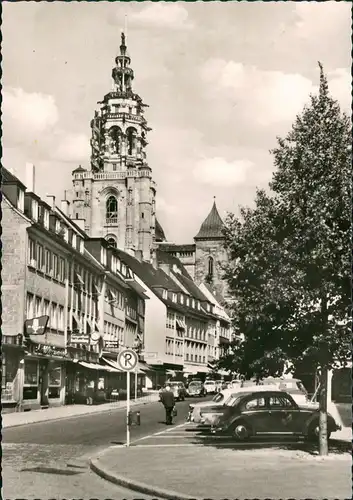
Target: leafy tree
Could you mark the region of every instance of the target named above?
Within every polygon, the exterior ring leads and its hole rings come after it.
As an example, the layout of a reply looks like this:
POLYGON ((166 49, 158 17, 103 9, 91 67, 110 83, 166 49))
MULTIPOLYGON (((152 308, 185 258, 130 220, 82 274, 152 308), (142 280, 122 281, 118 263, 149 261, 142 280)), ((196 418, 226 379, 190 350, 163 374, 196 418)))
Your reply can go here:
POLYGON ((320 454, 327 454, 327 370, 339 364, 343 365, 351 358, 350 307, 350 286, 351 168, 351 123, 347 115, 341 112, 339 104, 330 96, 325 75, 320 63, 320 82, 319 95, 310 95, 310 103, 296 119, 286 138, 278 138, 278 145, 272 152, 276 169, 270 184, 271 194, 257 191, 254 209, 243 208, 239 219, 230 213, 226 222, 226 247, 231 258, 226 270, 226 276, 233 299, 232 314, 236 330, 244 334, 244 343, 232 345, 232 353, 220 361, 220 365, 247 375, 262 376, 266 374, 279 375, 287 359, 294 364, 307 358, 321 371, 320 424, 320 454))

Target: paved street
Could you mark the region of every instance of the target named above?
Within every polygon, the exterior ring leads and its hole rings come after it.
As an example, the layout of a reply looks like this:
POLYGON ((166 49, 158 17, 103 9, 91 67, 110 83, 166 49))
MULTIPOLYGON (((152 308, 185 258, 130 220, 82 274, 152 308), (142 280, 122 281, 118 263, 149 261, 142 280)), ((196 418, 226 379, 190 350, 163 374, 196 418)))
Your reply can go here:
MULTIPOLYGON (((61 421, 51 421, 12 428, 3 429, 3 459, 4 499, 24 498, 70 498, 74 497, 87 498, 113 498, 118 500, 124 498, 136 498, 140 496, 102 480, 88 469, 88 457, 112 445, 125 442, 125 408, 112 411, 65 419, 61 421), (75 465, 80 467, 68 467, 67 464, 75 465)), ((131 428, 131 441, 166 430, 164 410, 160 403, 152 403, 138 408, 141 413, 141 426, 131 428)), ((189 401, 177 403, 178 415, 175 419, 175 425, 181 424, 186 418, 189 401)), ((141 495, 145 499, 149 496, 141 495)))

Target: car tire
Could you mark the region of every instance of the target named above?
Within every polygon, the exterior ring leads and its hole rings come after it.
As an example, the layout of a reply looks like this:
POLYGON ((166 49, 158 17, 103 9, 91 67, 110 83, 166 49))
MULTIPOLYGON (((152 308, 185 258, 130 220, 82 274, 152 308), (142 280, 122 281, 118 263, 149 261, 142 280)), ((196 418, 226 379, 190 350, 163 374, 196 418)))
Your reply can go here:
MULTIPOLYGON (((311 424, 308 431, 307 438, 308 441, 315 442, 319 440, 319 422, 314 422, 316 423, 311 424)), ((327 439, 330 439, 331 435, 331 431, 327 431, 327 439)))
POLYGON ((243 421, 239 421, 234 424, 231 429, 232 435, 236 441, 243 442, 249 440, 251 434, 251 430, 248 424, 247 424, 243 421))

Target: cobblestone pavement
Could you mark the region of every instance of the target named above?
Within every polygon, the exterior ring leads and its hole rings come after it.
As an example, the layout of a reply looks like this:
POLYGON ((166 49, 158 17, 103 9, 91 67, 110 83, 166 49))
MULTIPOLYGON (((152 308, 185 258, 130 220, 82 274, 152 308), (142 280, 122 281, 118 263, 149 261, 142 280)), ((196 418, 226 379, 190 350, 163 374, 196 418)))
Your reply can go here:
MULTIPOLYGON (((99 499, 130 500, 140 498, 151 500, 153 497, 143 496, 105 481, 92 472, 84 462, 75 462, 82 467, 68 467, 67 463, 80 459, 83 455, 90 454, 92 447, 86 446, 55 445, 19 444, 3 444, 3 467, 2 471, 3 483, 3 500, 24 499, 28 500, 41 499, 63 499, 67 498, 88 499, 99 499)), ((95 446, 94 451, 98 451, 95 446)))

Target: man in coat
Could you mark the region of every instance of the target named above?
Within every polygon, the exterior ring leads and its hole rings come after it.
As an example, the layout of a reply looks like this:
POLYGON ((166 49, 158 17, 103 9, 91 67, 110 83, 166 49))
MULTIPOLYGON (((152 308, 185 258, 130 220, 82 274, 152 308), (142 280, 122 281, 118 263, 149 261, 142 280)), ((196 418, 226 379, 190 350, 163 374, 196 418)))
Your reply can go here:
POLYGON ((164 406, 166 413, 166 424, 168 425, 172 425, 173 411, 173 409, 175 405, 175 400, 173 392, 172 393, 171 388, 168 384, 165 388, 165 390, 161 392, 160 399, 161 401, 164 406))

